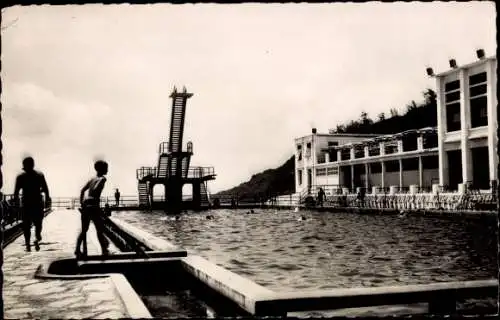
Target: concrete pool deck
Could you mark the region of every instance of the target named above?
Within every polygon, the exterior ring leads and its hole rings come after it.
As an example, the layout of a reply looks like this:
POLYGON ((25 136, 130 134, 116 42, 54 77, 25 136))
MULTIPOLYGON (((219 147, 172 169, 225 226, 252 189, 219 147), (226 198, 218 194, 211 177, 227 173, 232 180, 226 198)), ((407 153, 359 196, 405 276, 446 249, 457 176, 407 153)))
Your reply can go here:
MULTIPOLYGON (((105 277, 81 280, 53 279, 45 279, 35 278, 36 269, 42 264, 48 264, 54 260, 73 258, 74 247, 80 227, 80 213, 76 210, 55 210, 44 219, 42 235, 43 239, 40 245, 40 250, 36 251, 33 245, 31 252, 26 252, 22 235, 4 249, 4 282, 3 286, 4 314, 5 319, 27 319, 88 318, 100 319, 111 318, 151 318, 151 315, 123 275, 115 274, 105 277)), ((88 234, 88 254, 100 254, 99 248, 95 231, 92 224, 88 234)), ((111 247, 110 251, 117 251, 111 247)))

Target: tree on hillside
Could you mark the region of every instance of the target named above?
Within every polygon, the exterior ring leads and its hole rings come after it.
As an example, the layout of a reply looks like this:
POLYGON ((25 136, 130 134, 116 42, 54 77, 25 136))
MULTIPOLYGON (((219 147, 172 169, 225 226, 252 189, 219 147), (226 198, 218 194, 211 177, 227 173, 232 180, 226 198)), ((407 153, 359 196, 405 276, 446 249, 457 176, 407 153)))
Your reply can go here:
POLYGON ((392 108, 391 107, 390 112, 391 117, 396 117, 398 116, 398 112, 396 108, 392 108))
POLYGON ((411 103, 407 104, 406 109, 406 113, 408 113, 412 111, 413 110, 417 109, 418 107, 415 101, 413 100, 412 99, 411 103))
POLYGON ((378 115, 378 121, 381 122, 385 120, 385 113, 383 112, 379 114, 378 115))
POLYGON ((373 120, 369 118, 366 112, 364 111, 362 111, 360 119, 363 126, 367 126, 372 124, 373 122, 373 120))

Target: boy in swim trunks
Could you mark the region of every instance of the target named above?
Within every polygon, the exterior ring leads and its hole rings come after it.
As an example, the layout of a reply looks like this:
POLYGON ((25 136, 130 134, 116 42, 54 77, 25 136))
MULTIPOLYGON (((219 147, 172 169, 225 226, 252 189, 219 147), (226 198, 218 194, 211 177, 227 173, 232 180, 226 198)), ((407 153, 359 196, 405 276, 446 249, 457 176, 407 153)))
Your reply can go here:
POLYGON ((97 176, 89 180, 81 190, 80 198, 82 225, 82 229, 77 239, 75 254, 79 258, 82 254, 80 248, 86 236, 91 220, 94 224, 103 255, 107 255, 109 242, 104 235, 104 227, 102 217, 102 212, 100 206, 100 197, 106 181, 106 175, 108 171, 108 164, 104 161, 100 160, 95 162, 94 167, 97 173, 97 176), (87 197, 85 197, 85 192, 88 190, 87 197))

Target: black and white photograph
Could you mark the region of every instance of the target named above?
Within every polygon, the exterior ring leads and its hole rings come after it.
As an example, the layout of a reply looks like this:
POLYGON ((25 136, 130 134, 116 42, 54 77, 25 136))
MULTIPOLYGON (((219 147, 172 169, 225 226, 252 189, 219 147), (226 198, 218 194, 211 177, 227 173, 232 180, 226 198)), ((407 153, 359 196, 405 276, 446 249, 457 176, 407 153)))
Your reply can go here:
POLYGON ((499 146, 497 82, 497 13, 494 1, 446 2, 365 2, 126 3, 3 4, 1 10, 0 205, 0 319, 102 319, 288 317, 484 317, 497 318, 499 311, 498 219, 499 207, 499 146))

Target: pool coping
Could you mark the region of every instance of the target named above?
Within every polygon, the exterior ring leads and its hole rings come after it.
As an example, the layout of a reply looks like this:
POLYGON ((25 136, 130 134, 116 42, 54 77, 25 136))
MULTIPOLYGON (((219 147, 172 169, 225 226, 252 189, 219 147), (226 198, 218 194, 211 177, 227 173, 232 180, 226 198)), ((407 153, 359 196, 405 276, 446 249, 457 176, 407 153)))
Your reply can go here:
MULTIPOLYGON (((200 256, 187 254, 189 255, 180 259, 185 270, 212 289, 228 298, 237 304, 246 311, 252 314, 256 314, 256 306, 261 297, 273 296, 275 292, 258 284, 251 280, 235 273, 215 264, 200 256)), ((155 251, 164 251, 168 249, 179 249, 175 245, 163 239, 157 237, 122 220, 112 217, 111 220, 120 228, 148 246, 155 251)))
POLYGON ((120 298, 130 318, 146 318, 148 319, 153 318, 150 312, 147 308, 144 303, 123 274, 110 274, 110 278, 113 282, 115 291, 120 298))

